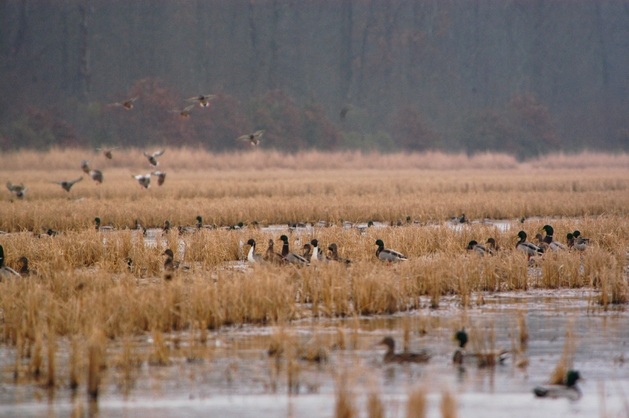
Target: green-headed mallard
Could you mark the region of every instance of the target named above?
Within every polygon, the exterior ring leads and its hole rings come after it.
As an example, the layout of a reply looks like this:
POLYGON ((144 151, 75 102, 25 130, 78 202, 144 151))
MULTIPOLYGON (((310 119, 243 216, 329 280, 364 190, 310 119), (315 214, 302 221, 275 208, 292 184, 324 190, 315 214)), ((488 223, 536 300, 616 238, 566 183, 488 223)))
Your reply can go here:
POLYGON ((113 157, 112 151, 120 148, 119 145, 118 147, 108 148, 96 148, 97 151, 101 151, 106 158, 111 160, 113 157))
POLYGON ((141 187, 145 188, 143 189, 148 189, 150 186, 151 178, 151 174, 149 173, 145 175, 139 174, 141 175, 130 175, 137 180, 141 187))
POLYGON ((250 247, 247 258, 248 261, 253 264, 258 264, 263 262, 263 257, 260 255, 255 253, 255 251, 256 243, 254 239, 248 239, 247 244, 251 246, 250 247))
POLYGON ((555 230, 549 225, 544 225, 542 229, 546 234, 543 239, 543 242, 547 244, 549 249, 555 251, 560 251, 567 250, 566 246, 560 242, 554 240, 553 235, 555 230))
POLYGON ((102 183, 104 179, 103 175, 101 171, 94 169, 96 170, 91 170, 89 173, 90 175, 93 180, 94 181, 99 184, 103 184, 102 183))
POLYGON ((152 154, 150 154, 146 152, 143 153, 144 155, 152 166, 159 166, 159 162, 155 159, 158 157, 164 154, 165 150, 160 150, 158 151, 157 151, 152 154))
POLYGON ((95 224, 95 229, 98 231, 110 231, 116 229, 112 226, 107 226, 109 225, 101 226, 101 219, 98 217, 97 216, 94 220, 95 224))
POLYGON ((191 105, 187 106, 183 109, 173 109, 173 112, 175 112, 179 114, 182 120, 188 119, 190 116, 190 114, 191 110, 195 107, 195 103, 191 105))
POLYGON ((86 174, 90 174, 91 169, 89 163, 90 165, 91 160, 81 160, 81 168, 86 174))
POLYGON ((197 222, 195 225, 197 229, 216 229, 216 226, 214 225, 209 225, 203 224, 203 219, 201 215, 198 215, 196 218, 197 222))
POLYGON ((460 365, 462 365, 464 361, 466 352, 465 351, 465 347, 469 339, 468 335, 464 328, 455 333, 454 337, 458 342, 458 346, 454 353, 453 358, 453 363, 460 365))
POLYGON ((384 248, 384 243, 380 238, 374 243, 379 247, 376 251, 376 257, 382 261, 386 261, 390 263, 393 262, 406 261, 407 257, 400 253, 396 251, 389 249, 384 248))
POLYGON ((133 103, 139 98, 137 96, 132 98, 122 101, 109 104, 108 106, 121 106, 126 110, 130 110, 134 107, 133 103))
POLYGON ((292 264, 299 265, 309 265, 308 261, 303 257, 297 254, 290 252, 288 238, 286 235, 282 235, 280 238, 281 241, 283 241, 282 254, 281 252, 282 257, 292 264))
POLYGON ((535 245, 530 242, 526 241, 527 235, 525 231, 519 231, 518 236, 520 239, 516 244, 516 249, 523 252, 527 255, 529 260, 533 256, 543 254, 543 250, 539 247, 535 245))
POLYGON ((581 237, 581 234, 579 230, 575 230, 573 233, 574 243, 573 249, 574 248, 580 251, 584 251, 587 247, 589 243, 590 239, 581 237))
POLYGON ((10 192, 14 194, 17 198, 22 199, 28 189, 22 184, 18 185, 10 183, 12 182, 7 182, 7 187, 10 192))
POLYGON ((260 143, 260 139, 264 133, 266 131, 264 130, 260 130, 250 134, 243 135, 237 138, 236 139, 236 140, 241 141, 248 141, 250 142, 250 146, 255 146, 259 144, 260 143))
POLYGON ((330 251, 330 256, 329 256, 331 260, 347 264, 350 264, 351 262, 350 260, 339 256, 338 253, 338 248, 336 243, 333 243, 328 246, 328 250, 330 251))
POLYGON ((218 96, 214 95, 208 94, 206 95, 200 95, 185 99, 185 101, 192 102, 198 102, 200 107, 208 107, 210 103, 208 102, 218 96))
POLYGON ((429 361, 432 356, 430 352, 424 349, 417 353, 409 352, 395 353, 395 342, 393 338, 389 336, 384 338, 377 344, 387 346, 387 352, 385 353, 383 361, 386 363, 405 363, 409 362, 416 363, 424 363, 429 361))
POLYGON ((576 383, 581 379, 580 373, 575 370, 569 370, 566 375, 562 384, 556 385, 538 386, 533 389, 533 393, 538 397, 555 398, 567 398, 573 400, 578 400, 581 396, 581 392, 576 383))
POLYGON ((20 274, 11 268, 5 265, 4 250, 3 246, 1 244, 0 246, 0 278, 9 278, 14 276, 16 277, 20 277, 20 274))
POLYGON ((265 253, 264 260, 276 264, 283 264, 287 262, 280 254, 275 252, 274 249, 274 242, 272 238, 271 240, 270 238, 268 247, 265 253))
POLYGON ((159 171, 155 171, 150 174, 157 177, 158 185, 158 186, 162 186, 164 184, 166 176, 166 172, 159 171))
POLYGON ((62 188, 68 192, 70 192, 71 189, 74 184, 83 180, 83 179, 82 175, 81 177, 75 180, 69 181, 52 182, 52 183, 61 185, 62 188))
POLYGON ((477 241, 471 240, 466 248, 467 251, 473 251, 482 256, 489 252, 486 247, 480 244, 479 245, 477 241))

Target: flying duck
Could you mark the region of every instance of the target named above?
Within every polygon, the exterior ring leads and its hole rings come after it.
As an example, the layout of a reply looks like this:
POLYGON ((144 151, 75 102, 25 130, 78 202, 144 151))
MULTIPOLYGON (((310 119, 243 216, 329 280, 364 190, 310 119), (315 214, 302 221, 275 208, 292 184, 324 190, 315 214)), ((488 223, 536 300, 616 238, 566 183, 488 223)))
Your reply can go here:
POLYGON ((388 347, 387 352, 385 353, 383 361, 386 363, 406 363, 410 362, 415 363, 424 363, 429 361, 432 356, 429 351, 424 349, 417 353, 409 352, 395 353, 395 342, 393 338, 389 336, 384 338, 377 345, 384 345, 388 347))
POLYGON ((533 393, 538 397, 557 398, 563 397, 573 400, 578 400, 581 396, 581 392, 576 384, 581 378, 580 373, 574 369, 567 372, 563 382, 558 385, 538 386, 533 389, 533 393))
POLYGON ((162 186, 164 184, 166 176, 166 172, 156 171, 155 171, 150 174, 157 177, 158 185, 158 186, 162 186))
POLYGON ((92 161, 90 160, 81 160, 81 168, 86 174, 90 174, 91 169, 89 165, 89 163, 92 161))
POLYGON ((206 95, 200 95, 189 98, 184 101, 193 102, 198 102, 200 107, 208 107, 210 103, 208 102, 218 96, 215 95, 208 94, 206 95))
POLYGON ((116 102, 108 105, 111 106, 120 106, 124 107, 125 110, 131 110, 133 107, 133 102, 137 100, 138 98, 137 96, 120 102, 116 102))
POLYGON ((250 134, 243 135, 237 138, 236 139, 236 140, 241 141, 248 141, 250 142, 250 146, 256 146, 260 143, 260 139, 264 133, 266 131, 264 130, 260 130, 250 134))
POLYGON ((150 187, 151 177, 151 173, 144 175, 130 175, 134 178, 139 182, 140 186, 144 188, 144 189, 148 189, 150 187))
POLYGON ((17 185, 10 183, 12 182, 7 182, 7 187, 10 192, 14 194, 17 198, 22 199, 28 189, 24 187, 24 185, 23 184, 17 185))
POLYGON ((350 260, 339 256, 338 253, 338 248, 336 243, 333 243, 328 246, 328 250, 330 251, 330 256, 329 256, 331 260, 347 264, 350 264, 351 262, 350 260))
POLYGON ((382 240, 378 239, 375 243, 378 247, 376 251, 376 257, 382 261, 386 261, 390 263, 393 262, 406 261, 407 257, 400 253, 396 251, 389 249, 384 248, 384 244, 382 240))
POLYGON ((20 277, 20 274, 11 268, 5 265, 4 250, 2 245, 0 245, 0 278, 5 278, 14 277, 12 276, 20 277))
POLYGON ((195 103, 191 105, 187 106, 183 109, 174 109, 173 112, 179 113, 180 116, 182 120, 188 119, 190 116, 190 114, 191 110, 195 107, 195 103))
POLYGON ((102 184, 104 178, 102 172, 99 170, 90 170, 89 173, 91 177, 96 183, 101 184, 102 184))
POLYGON ((255 264, 263 262, 263 257, 260 255, 255 253, 255 251, 256 243, 254 239, 249 239, 247 242, 248 245, 250 245, 250 249, 248 253, 247 259, 250 263, 255 264))
POLYGON ((100 148, 96 148, 97 151, 102 151, 103 154, 106 158, 111 160, 113 157, 112 151, 121 148, 119 147, 120 146, 106 149, 100 148))
POLYGON ((163 154, 164 154, 165 150, 160 150, 153 153, 154 154, 149 154, 146 152, 143 153, 144 155, 152 166, 159 166, 159 162, 155 159, 163 154))
POLYGON ((70 192, 71 189, 74 184, 83 180, 83 179, 82 175, 81 177, 77 179, 72 181, 68 181, 54 182, 53 183, 61 185, 62 188, 68 192, 70 192))
POLYGON ((281 252, 282 257, 292 264, 301 265, 309 265, 308 261, 303 257, 297 254, 290 252, 288 238, 286 235, 282 235, 279 239, 283 241, 282 254, 281 252))
POLYGON ((516 249, 521 251, 527 254, 529 260, 533 256, 538 255, 543 253, 543 250, 539 247, 535 245, 530 242, 526 241, 527 235, 525 231, 519 231, 518 236, 520 239, 516 244, 516 249))

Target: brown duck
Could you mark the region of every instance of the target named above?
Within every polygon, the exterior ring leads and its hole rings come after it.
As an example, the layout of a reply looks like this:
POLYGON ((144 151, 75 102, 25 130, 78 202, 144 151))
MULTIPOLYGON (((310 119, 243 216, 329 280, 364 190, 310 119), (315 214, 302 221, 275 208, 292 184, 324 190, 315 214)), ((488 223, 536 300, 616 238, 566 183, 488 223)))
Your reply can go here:
POLYGON ((386 345, 388 349, 384 356, 384 363, 424 363, 429 361, 432 356, 430 352, 424 349, 417 353, 409 352, 395 353, 395 342, 393 338, 389 336, 380 341, 379 345, 386 345))

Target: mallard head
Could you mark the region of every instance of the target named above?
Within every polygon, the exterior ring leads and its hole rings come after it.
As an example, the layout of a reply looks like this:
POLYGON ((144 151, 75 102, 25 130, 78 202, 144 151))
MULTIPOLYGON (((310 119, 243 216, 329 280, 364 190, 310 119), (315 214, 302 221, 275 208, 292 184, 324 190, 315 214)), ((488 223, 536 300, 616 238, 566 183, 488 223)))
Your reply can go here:
POLYGON ((579 230, 576 230, 573 232, 573 236, 575 239, 579 237, 581 233, 580 232, 579 230))
POLYGON ((380 247, 384 247, 384 242, 380 239, 379 239, 375 242, 375 246, 376 245, 380 247))
POLYGON ((579 372, 575 370, 571 370, 567 372, 566 377, 566 386, 571 387, 575 386, 576 383, 580 380, 581 380, 581 377, 579 372))
POLYGON ((373 221, 369 221, 367 225, 367 227, 371 227, 375 225, 374 224, 373 221))
POLYGON ((94 222, 98 225, 100 225, 101 221, 102 220, 98 217, 97 216, 94 220, 94 222))
POLYGON ((568 233, 566 237, 568 241, 573 240, 574 238, 573 233, 568 233))
POLYGON ((4 250, 2 245, 0 245, 0 267, 1 269, 4 265, 4 250))
POLYGON ((488 244, 490 244, 495 247, 496 243, 495 244, 495 239, 493 238, 488 238, 486 242, 488 244))
POLYGON ((284 243, 288 243, 288 237, 286 235, 282 235, 280 238, 280 241, 281 239, 284 243))
POLYGON ((471 240, 466 248, 467 250, 471 250, 474 249, 475 246, 478 245, 478 242, 474 240, 471 240))
POLYGON ((519 231, 517 235, 520 239, 520 240, 525 241, 527 237, 527 236, 526 232, 522 231, 519 231))
POLYGON ((456 332, 454 338, 459 342, 459 346, 460 348, 464 348, 468 341, 468 336, 464 328, 463 329, 456 332))
POLYGON ((203 217, 199 215, 199 216, 196 217, 197 222, 201 223, 203 222, 202 218, 203 217))
POLYGON ((549 225, 544 225, 542 228, 542 230, 546 232, 547 235, 552 236, 554 233, 554 229, 549 225))

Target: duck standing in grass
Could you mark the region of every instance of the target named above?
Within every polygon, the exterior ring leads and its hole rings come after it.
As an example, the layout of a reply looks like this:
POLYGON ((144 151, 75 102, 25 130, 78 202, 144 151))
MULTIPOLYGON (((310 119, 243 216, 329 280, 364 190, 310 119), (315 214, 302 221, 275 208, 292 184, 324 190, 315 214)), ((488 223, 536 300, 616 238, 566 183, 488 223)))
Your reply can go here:
POLYGON ((482 256, 489 252, 486 247, 480 244, 479 245, 477 241, 471 240, 466 248, 467 251, 473 251, 482 256))
POLYGON ((176 269, 179 263, 174 261, 174 255, 171 249, 166 249, 162 255, 166 255, 166 259, 164 263, 164 272, 163 276, 165 280, 172 280, 176 269))
POLYGON ((150 174, 157 177, 158 185, 158 186, 162 186, 164 184, 166 176, 166 172, 156 171, 155 171, 150 174))
POLYGON ((23 256, 18 259, 18 264, 19 262, 20 266, 18 273, 23 277, 31 276, 35 276, 38 274, 34 271, 29 269, 29 261, 27 257, 23 256))
POLYGON ((144 156, 148 159, 149 163, 153 166, 157 166, 160 164, 159 163, 156 158, 164 154, 165 150, 160 150, 153 153, 154 154, 149 154, 146 152, 144 152, 144 156))
POLYGON ((390 263, 395 262, 406 261, 407 257, 400 253, 396 251, 389 249, 384 248, 384 243, 380 238, 374 243, 379 247, 376 251, 376 256, 379 260, 386 261, 390 263))
POLYGON ((494 238, 491 237, 487 239, 486 243, 486 247, 488 251, 491 255, 494 255, 495 253, 496 252, 500 250, 500 249, 499 245, 498 247, 494 238))
POLYGON ((28 189, 24 187, 24 185, 23 184, 17 185, 10 183, 12 182, 7 182, 7 187, 10 192, 14 194, 17 198, 22 199, 28 189))
POLYGON ((543 237, 543 242, 547 245, 550 250, 557 251, 562 251, 567 250, 566 246, 560 242, 554 240, 553 235, 555 230, 549 225, 544 225, 542 229, 546 234, 544 238, 543 237))
POLYGON ((574 248, 580 251, 584 251, 587 247, 589 243, 590 239, 581 237, 581 234, 579 230, 575 230, 573 233, 574 243, 573 249, 574 248))
POLYGON ((264 261, 262 256, 258 254, 255 253, 255 251, 256 243, 254 239, 250 239, 246 242, 250 247, 247 258, 248 262, 252 264, 259 264, 263 262, 264 261))
POLYGON ((409 352, 395 353, 395 342, 393 338, 389 336, 384 338, 377 344, 387 346, 387 351, 384 356, 383 363, 425 363, 429 361, 432 356, 430 352, 424 349, 417 353, 409 352))
POLYGON ((555 398, 566 398, 572 400, 578 400, 581 396, 581 392, 576 383, 581 379, 580 373, 574 369, 567 372, 563 382, 558 385, 538 386, 533 389, 533 393, 538 397, 555 398))
POLYGON ((20 274, 11 268, 5 265, 4 250, 3 246, 1 244, 0 247, 0 278, 20 277, 20 274))
POLYGON ((95 224, 95 229, 98 231, 111 231, 115 229, 113 226, 107 226, 109 225, 101 226, 101 219, 98 217, 97 216, 94 220, 95 224))
POLYGON ((525 231, 519 231, 518 236, 520 239, 516 244, 516 249, 523 252, 528 255, 528 261, 533 256, 539 255, 543 254, 543 250, 539 247, 535 245, 530 242, 526 241, 527 235, 525 231))
POLYGON ((286 261, 282 256, 274 251, 274 243, 273 239, 269 239, 269 244, 264 257, 264 260, 276 264, 284 264, 286 261))
POLYGON ((73 185, 83 180, 83 179, 82 175, 81 177, 77 179, 72 181, 68 181, 54 182, 53 183, 61 185, 62 188, 68 192, 70 192, 71 189, 73 185))
POLYGON ((313 239, 310 243, 313 249, 311 261, 313 261, 317 262, 322 261, 326 262, 330 260, 320 251, 319 250, 318 245, 318 241, 317 239, 313 239))
POLYGON ((339 256, 338 252, 338 248, 336 243, 333 243, 328 246, 328 250, 330 251, 330 255, 329 258, 334 261, 340 262, 346 264, 350 264, 351 260, 344 258, 339 256))
POLYGON ((309 262, 313 261, 312 260, 312 255, 311 253, 312 247, 310 243, 306 243, 305 245, 304 243, 302 257, 303 257, 309 262))
POLYGON ((282 235, 280 238, 281 241, 283 241, 282 253, 281 254, 283 258, 292 264, 304 266, 309 264, 307 260, 303 257, 297 254, 290 252, 288 238, 286 235, 282 235))

